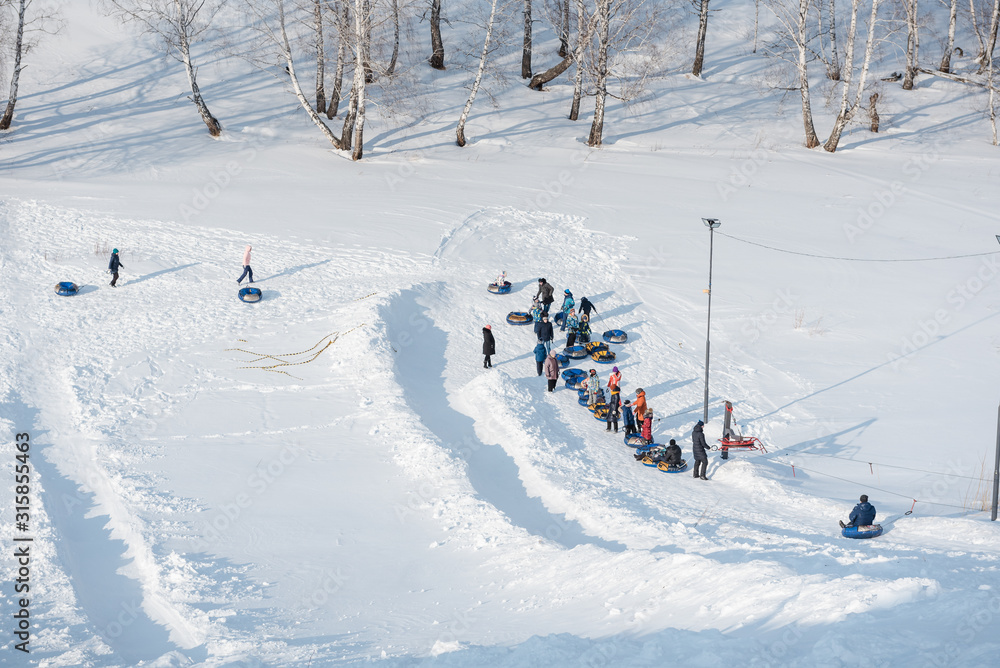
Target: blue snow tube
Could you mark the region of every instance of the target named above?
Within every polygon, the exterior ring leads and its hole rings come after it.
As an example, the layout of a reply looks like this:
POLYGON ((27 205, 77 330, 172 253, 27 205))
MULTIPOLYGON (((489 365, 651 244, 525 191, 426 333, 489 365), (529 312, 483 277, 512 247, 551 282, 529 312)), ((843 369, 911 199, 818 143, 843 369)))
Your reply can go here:
POLYGON ((563 352, 565 354, 572 359, 582 359, 588 356, 588 353, 585 347, 581 345, 577 346, 573 346, 565 348, 563 352))
POLYGON ((592 354, 600 351, 609 350, 608 346, 604 343, 600 342, 588 342, 584 346, 588 354, 592 354))
POLYGON ((579 390, 584 389, 584 381, 587 380, 583 377, 572 377, 566 380, 566 387, 570 389, 579 390))
POLYGON ((883 527, 878 524, 873 525, 852 526, 842 529, 842 535, 847 538, 858 539, 862 539, 873 538, 879 536, 883 533, 883 527))
POLYGON ((560 353, 556 353, 555 357, 561 368, 562 367, 568 367, 570 359, 567 355, 560 353))
POLYGON ((646 445, 644 440, 641 435, 635 434, 630 435, 625 435, 624 440, 625 445, 635 448, 646 445))
POLYGON ((533 324, 533 318, 528 312, 519 312, 515 311, 509 313, 506 319, 507 323, 513 325, 528 325, 533 324))
POLYGON ((608 330, 603 333, 602 337, 605 342, 620 344, 627 342, 627 333, 622 330, 612 329, 613 330, 608 330))
POLYGON ((74 283, 66 281, 57 283, 55 287, 55 293, 59 295, 66 296, 76 295, 80 288, 74 283))
POLYGON ((553 320, 554 324, 561 325, 562 321, 565 319, 566 315, 564 312, 560 311, 554 315, 553 320))
POLYGON ((512 286, 509 281, 506 281, 501 285, 494 283, 489 284, 487 289, 490 293, 497 294, 510 294, 512 286))
POLYGON ((587 373, 580 369, 568 369, 564 371, 563 370, 562 375, 563 379, 568 381, 571 379, 581 379, 587 376, 587 373))
POLYGON ((259 302, 262 298, 262 292, 259 288, 253 287, 244 287, 239 290, 238 295, 241 300, 248 303, 254 303, 259 302))

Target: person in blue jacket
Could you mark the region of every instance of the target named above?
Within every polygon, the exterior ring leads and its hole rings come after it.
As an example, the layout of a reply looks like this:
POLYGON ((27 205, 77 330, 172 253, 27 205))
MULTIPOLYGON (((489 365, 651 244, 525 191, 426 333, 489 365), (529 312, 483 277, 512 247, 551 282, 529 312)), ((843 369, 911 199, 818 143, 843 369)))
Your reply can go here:
POLYGON ((633 408, 630 400, 626 399, 622 407, 622 413, 625 432, 625 436, 630 436, 636 433, 636 421, 634 415, 633 408))
POLYGON ((119 251, 116 247, 112 252, 109 262, 108 270, 112 275, 112 279, 110 283, 110 287, 116 287, 116 283, 119 277, 119 268, 125 266, 120 262, 119 251))
POLYGON ((565 331, 567 327, 567 319, 570 312, 575 306, 575 301, 570 290, 566 289, 564 292, 564 297, 561 308, 562 317, 561 330, 559 331, 565 331))
POLYGON ((866 526, 873 524, 876 514, 876 509, 868 501, 868 496, 863 494, 860 497, 860 502, 853 509, 849 517, 851 523, 845 524, 842 520, 838 522, 842 528, 866 526))
POLYGON ((543 343, 539 342, 534 349, 534 354, 537 370, 537 375, 540 376, 543 374, 545 360, 548 355, 548 351, 543 343))

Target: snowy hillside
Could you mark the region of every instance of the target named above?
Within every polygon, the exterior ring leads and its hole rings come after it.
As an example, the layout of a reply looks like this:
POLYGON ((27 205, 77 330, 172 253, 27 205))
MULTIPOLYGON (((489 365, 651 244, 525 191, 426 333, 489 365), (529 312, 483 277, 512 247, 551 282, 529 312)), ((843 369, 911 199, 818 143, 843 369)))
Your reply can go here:
MULTIPOLYGON (((747 49, 753 4, 719 2, 702 79, 671 72, 653 81, 641 103, 610 102, 603 148, 585 145, 589 122, 565 120, 573 84, 563 77, 539 93, 513 84, 473 110, 464 149, 453 144, 469 71, 413 69, 413 118, 372 111, 362 162, 330 149, 280 82, 220 53, 207 52, 199 77, 226 132, 212 140, 186 97, 184 70, 87 3, 63 3, 64 30, 43 42, 24 71, 16 124, 0 138, 0 424, 9 443, 0 517, 4 665, 83 666, 779 666, 992 666, 1000 649, 1000 534, 983 509, 991 489, 1000 367, 998 161, 979 93, 940 78, 922 77, 913 92, 885 86, 880 134, 854 124, 836 154, 802 148, 797 102, 755 85, 769 65, 747 49), (723 221, 714 238, 709 443, 722 436, 723 401, 732 400, 740 429, 763 440, 769 452, 711 453, 707 481, 646 467, 560 383, 551 395, 535 371, 532 328, 506 325, 506 314, 528 308, 540 277, 596 304, 597 330, 623 329, 630 341, 614 347, 626 397, 646 389, 657 444, 675 438, 691 460, 691 431, 702 412, 709 250, 708 215, 723 221), (869 494, 886 533, 874 540, 843 539, 838 526, 862 494, 869 494), (261 302, 241 303, 235 282, 248 243, 261 302), (15 465, 29 462, 29 521, 21 523, 15 465), (482 369, 481 328, 490 323, 498 343, 493 370, 482 369), (30 655, 15 649, 21 609, 30 612, 30 655), (14 590, 30 536, 30 595, 14 590), (503 269, 513 283, 511 295, 492 295, 484 288, 503 269), (115 289, 105 272, 112 247, 125 265, 115 289), (54 294, 58 280, 82 286, 75 297, 54 294), (16 434, 31 435, 19 463, 16 434)), ((900 68, 889 48, 878 60, 878 74, 900 68)), ((817 124, 829 127, 833 113, 817 101, 817 124)), ((572 362, 607 379, 609 365, 572 362)))

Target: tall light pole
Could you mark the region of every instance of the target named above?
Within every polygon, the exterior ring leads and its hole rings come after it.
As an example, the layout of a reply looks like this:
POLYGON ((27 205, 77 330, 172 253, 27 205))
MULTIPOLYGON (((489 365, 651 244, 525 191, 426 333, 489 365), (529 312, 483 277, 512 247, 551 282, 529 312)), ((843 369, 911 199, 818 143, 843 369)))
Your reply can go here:
POLYGON ((708 314, 706 340, 705 375, 704 405, 703 420, 707 425, 708 419, 709 389, 710 334, 711 324, 711 295, 713 254, 714 238, 714 229, 720 226, 721 222, 717 219, 703 218, 703 222, 710 229, 710 256, 708 290, 704 291, 708 293, 708 314))

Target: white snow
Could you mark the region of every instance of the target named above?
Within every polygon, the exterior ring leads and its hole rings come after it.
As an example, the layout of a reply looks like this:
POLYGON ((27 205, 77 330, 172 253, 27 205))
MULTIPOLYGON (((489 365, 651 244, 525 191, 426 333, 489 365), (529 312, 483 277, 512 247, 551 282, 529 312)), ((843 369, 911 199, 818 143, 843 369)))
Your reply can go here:
POLYGON ((749 85, 761 62, 743 52, 753 8, 722 2, 702 81, 670 74, 636 107, 610 105, 603 150, 586 148, 587 121, 564 120, 572 87, 563 79, 541 94, 514 85, 499 95, 500 109, 474 108, 464 150, 452 145, 465 74, 417 72, 423 116, 410 123, 375 116, 362 163, 332 153, 278 84, 220 57, 208 60, 199 75, 209 105, 227 129, 221 141, 210 140, 184 93, 184 73, 85 3, 62 3, 68 26, 31 57, 13 130, 0 140, 0 421, 9 444, 20 431, 31 435, 31 657, 14 650, 14 483, 8 476, 0 500, 4 621, 0 663, 54 666, 274 666, 376 664, 388 666, 989 666, 998 654, 1000 535, 981 505, 991 490, 1000 339, 996 334, 998 255, 920 262, 864 262, 818 258, 914 259, 993 252, 1000 208, 995 149, 966 89, 927 77, 913 92, 886 90, 881 135, 854 128, 835 155, 800 148, 796 108, 749 85), (714 241, 710 443, 721 435, 723 400, 733 400, 739 428, 762 439, 770 451, 711 458, 708 483, 643 467, 562 385, 549 395, 534 370, 532 329, 505 325, 506 313, 527 308, 540 276, 593 300, 601 316, 595 329, 624 328, 630 342, 616 347, 626 395, 643 386, 657 417, 657 442, 675 437, 690 459, 690 433, 702 410, 708 237, 703 215, 723 220, 714 241), (837 526, 862 493, 869 493, 886 533, 870 542, 843 539, 837 526), (262 302, 247 305, 235 298, 243 248, 249 242, 262 302), (492 371, 482 369, 480 329, 492 323, 498 350, 492 371), (111 247, 122 250, 123 277, 113 290, 104 271, 111 247), (484 287, 503 269, 513 284, 512 295, 491 295, 484 287), (52 293, 63 279, 84 286, 74 298, 52 293))

